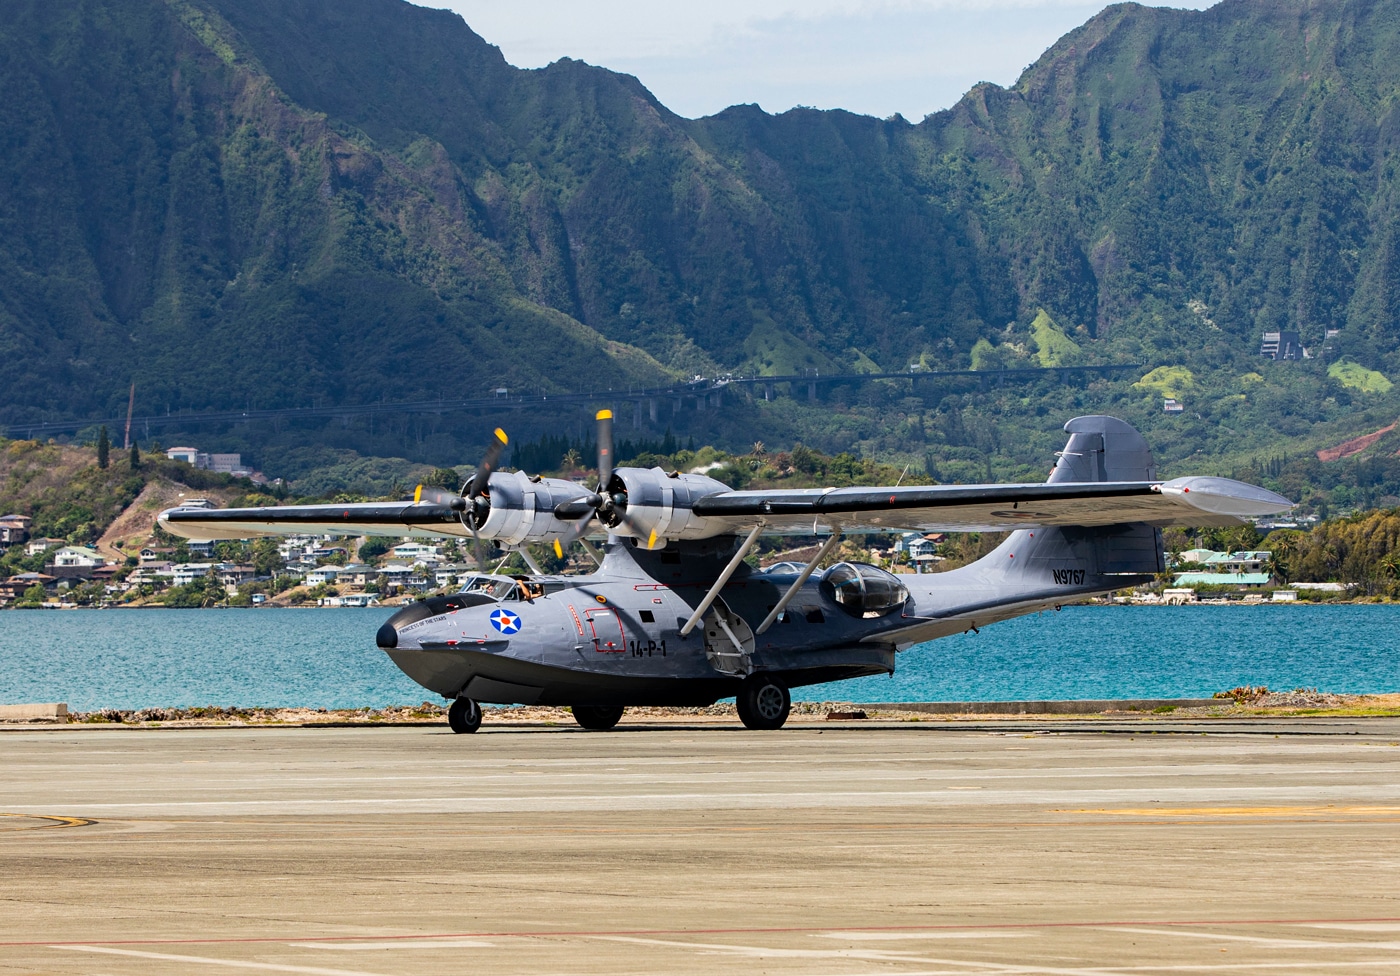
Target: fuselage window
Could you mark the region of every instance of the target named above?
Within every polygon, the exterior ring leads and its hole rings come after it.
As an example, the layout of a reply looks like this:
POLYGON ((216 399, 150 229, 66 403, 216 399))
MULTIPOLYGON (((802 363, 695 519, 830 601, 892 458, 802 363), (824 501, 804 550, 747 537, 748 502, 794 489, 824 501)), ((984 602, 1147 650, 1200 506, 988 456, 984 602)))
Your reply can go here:
POLYGON ((654 623, 655 621, 654 613, 650 610, 646 610, 644 609, 639 612, 640 619, 645 623, 654 623))
POLYGON ((805 618, 808 623, 819 624, 824 623, 824 615, 820 608, 815 608, 806 613, 805 618))

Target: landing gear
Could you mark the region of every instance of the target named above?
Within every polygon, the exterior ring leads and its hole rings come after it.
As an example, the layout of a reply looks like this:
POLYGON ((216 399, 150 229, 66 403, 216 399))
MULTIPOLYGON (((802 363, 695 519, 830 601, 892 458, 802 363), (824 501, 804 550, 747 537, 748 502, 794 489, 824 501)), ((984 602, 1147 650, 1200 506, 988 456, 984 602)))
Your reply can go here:
POLYGON ((571 707, 575 720, 582 728, 592 731, 605 731, 610 730, 618 724, 624 712, 624 706, 586 706, 576 705, 571 707))
POLYGON ((754 730, 776 730, 784 725, 790 713, 791 701, 788 688, 775 678, 759 672, 745 678, 736 697, 738 714, 745 727, 754 730))
POLYGON ((458 697, 451 705, 448 712, 448 722, 453 732, 461 734, 477 732, 482 721, 482 712, 478 703, 470 698, 458 697))

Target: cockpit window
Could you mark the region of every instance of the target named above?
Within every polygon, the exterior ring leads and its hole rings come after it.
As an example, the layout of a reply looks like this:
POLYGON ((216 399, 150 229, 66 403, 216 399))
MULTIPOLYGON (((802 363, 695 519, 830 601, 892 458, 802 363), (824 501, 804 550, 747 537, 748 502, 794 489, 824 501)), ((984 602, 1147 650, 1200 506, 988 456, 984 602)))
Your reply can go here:
POLYGON ((843 562, 830 567, 822 577, 821 587, 827 596, 853 616, 862 617, 876 617, 902 607, 909 598, 908 589, 892 574, 869 564, 843 562))
POLYGON ((516 583, 512 579, 500 577, 479 576, 469 579, 460 592, 471 594, 480 594, 496 600, 519 600, 516 583))

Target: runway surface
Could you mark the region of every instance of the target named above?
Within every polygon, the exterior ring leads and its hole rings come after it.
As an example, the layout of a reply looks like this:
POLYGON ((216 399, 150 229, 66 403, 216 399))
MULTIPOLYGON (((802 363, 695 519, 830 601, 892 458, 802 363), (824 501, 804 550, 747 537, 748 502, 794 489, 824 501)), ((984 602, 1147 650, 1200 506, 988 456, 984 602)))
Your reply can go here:
POLYGON ((771 974, 778 976, 1184 973, 1400 973, 1400 721, 1375 719, 1185 725, 1159 721, 1041 726, 1031 723, 800 724, 772 734, 719 725, 650 725, 604 734, 540 727, 455 736, 440 728, 197 730, 62 729, 0 733, 0 974, 297 973, 771 974))

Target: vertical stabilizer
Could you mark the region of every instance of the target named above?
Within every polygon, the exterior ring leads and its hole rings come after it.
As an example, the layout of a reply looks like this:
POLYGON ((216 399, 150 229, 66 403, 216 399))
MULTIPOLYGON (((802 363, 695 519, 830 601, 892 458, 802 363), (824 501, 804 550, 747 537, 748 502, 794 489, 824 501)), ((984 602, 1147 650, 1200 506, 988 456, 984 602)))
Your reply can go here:
POLYGON ((1109 416, 1085 416, 1070 420, 1063 427, 1070 437, 1048 479, 1048 483, 1085 482, 1141 482, 1156 480, 1155 462, 1147 442, 1135 428, 1123 421, 1109 416))

